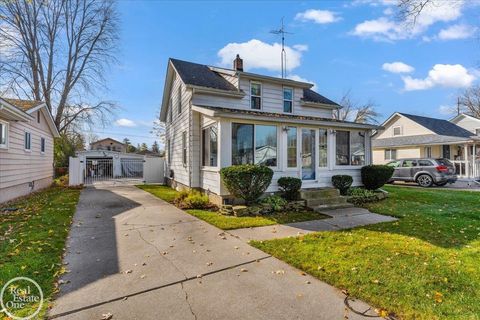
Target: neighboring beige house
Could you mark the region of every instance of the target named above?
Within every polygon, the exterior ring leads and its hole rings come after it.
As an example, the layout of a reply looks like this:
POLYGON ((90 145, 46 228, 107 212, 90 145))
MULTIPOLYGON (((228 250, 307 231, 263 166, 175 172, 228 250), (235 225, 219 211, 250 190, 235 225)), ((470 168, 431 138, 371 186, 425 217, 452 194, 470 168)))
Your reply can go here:
POLYGON ((54 138, 59 136, 58 132, 46 104, 39 101, 34 101, 0 98, 0 203, 25 195, 37 190, 50 186, 54 174, 53 161, 54 138))
POLYGON ((110 138, 106 138, 91 143, 90 146, 90 150, 98 150, 115 151, 125 153, 126 151, 126 145, 123 143, 114 139, 110 138))
POLYGON ((475 179, 480 178, 480 120, 465 114, 461 114, 449 121, 445 120, 396 112, 385 121, 382 125, 384 129, 380 130, 372 137, 373 157, 373 162, 377 164, 383 164, 397 159, 433 157, 450 159, 455 165, 457 174, 460 178, 475 179))
POLYGON ((173 59, 168 62, 160 119, 166 123, 166 175, 170 183, 179 188, 197 188, 207 193, 214 202, 219 203, 229 194, 221 181, 219 170, 230 165, 251 163, 267 165, 275 172, 268 192, 278 191, 277 179, 284 176, 299 177, 303 182, 303 188, 331 187, 331 176, 339 174, 352 175, 355 185, 361 185, 360 168, 371 163, 371 133, 378 126, 335 120, 332 115, 341 106, 312 90, 313 84, 251 73, 243 71, 243 61, 237 55, 233 70, 173 59))

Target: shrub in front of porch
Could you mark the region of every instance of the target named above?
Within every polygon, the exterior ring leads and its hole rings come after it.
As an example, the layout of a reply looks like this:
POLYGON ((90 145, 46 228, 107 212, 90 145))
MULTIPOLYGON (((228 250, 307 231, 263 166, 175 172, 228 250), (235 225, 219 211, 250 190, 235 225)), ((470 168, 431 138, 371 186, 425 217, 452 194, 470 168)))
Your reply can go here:
POLYGON ((335 188, 339 190, 341 195, 345 196, 346 195, 348 190, 351 186, 353 182, 353 178, 351 176, 347 175, 336 175, 332 176, 332 183, 335 188))
POLYGON ((243 165, 236 165, 224 168, 220 170, 222 180, 229 192, 234 196, 243 199, 248 205, 258 200, 266 190, 270 184, 273 176, 273 170, 265 166, 249 164, 243 165))
POLYGON ((173 201, 176 206, 182 209, 211 209, 215 207, 214 205, 210 203, 207 195, 201 194, 199 191, 193 190, 186 191, 186 190, 178 193, 173 201))
POLYGON ((385 165, 368 165, 361 168, 361 174, 362 182, 365 188, 369 190, 375 190, 382 187, 389 181, 393 174, 395 169, 392 167, 385 165))
POLYGON ((301 188, 302 184, 302 180, 298 178, 292 177, 282 177, 280 178, 279 178, 277 183, 278 183, 279 188, 283 197, 288 200, 296 200, 298 197, 298 193, 301 188))

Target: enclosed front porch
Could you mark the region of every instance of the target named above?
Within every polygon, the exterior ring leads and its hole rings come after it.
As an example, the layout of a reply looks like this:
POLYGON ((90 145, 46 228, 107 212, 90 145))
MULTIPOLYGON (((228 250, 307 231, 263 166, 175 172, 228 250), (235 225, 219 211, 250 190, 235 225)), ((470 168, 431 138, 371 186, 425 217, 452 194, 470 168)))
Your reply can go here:
POLYGON ((425 146, 421 152, 421 157, 442 157, 450 160, 454 164, 457 175, 459 179, 480 180, 480 141, 471 142, 440 145, 425 146))

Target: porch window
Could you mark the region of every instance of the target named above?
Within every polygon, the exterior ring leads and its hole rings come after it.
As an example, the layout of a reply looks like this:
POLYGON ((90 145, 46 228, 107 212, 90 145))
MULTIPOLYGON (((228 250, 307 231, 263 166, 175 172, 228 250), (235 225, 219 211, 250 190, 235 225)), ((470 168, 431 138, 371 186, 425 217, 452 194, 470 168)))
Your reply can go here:
POLYGON ((328 137, 327 129, 319 129, 319 167, 327 167, 327 150, 328 144, 327 135, 328 137))
POLYGON ((430 147, 425 147, 424 150, 424 157, 429 158, 433 157, 432 156, 432 148, 430 147))
POLYGON ((25 150, 30 151, 31 149, 31 133, 29 132, 25 132, 24 137, 24 146, 25 150))
POLYGON ((297 166, 297 128, 295 127, 288 127, 287 140, 287 167, 290 168, 296 168, 297 166))
POLYGON ((283 112, 288 113, 292 113, 293 99, 293 89, 284 87, 283 90, 283 112))
POLYGON ((385 149, 384 158, 386 160, 396 160, 397 158, 397 150, 395 149, 385 149))
POLYGON ((365 133, 361 131, 337 131, 336 136, 336 165, 346 165, 361 166, 365 164, 365 133))
POLYGON ((275 167, 277 166, 277 126, 260 125, 233 123, 232 126, 232 165, 247 164, 253 163, 263 165, 275 167))
POLYGON ((187 141, 186 132, 185 130, 182 134, 182 162, 185 167, 187 164, 187 141))
POLYGON ((265 165, 271 167, 277 167, 277 126, 259 125, 255 125, 255 164, 265 165))
POLYGON ((253 124, 246 124, 232 123, 232 165, 247 164, 253 163, 253 124))
POLYGON ((8 136, 8 132, 7 128, 8 124, 5 122, 0 122, 0 148, 7 148, 8 136))
POLYGON ((261 102, 262 88, 261 83, 253 82, 251 82, 251 109, 261 109, 261 102))
POLYGON ((217 129, 216 125, 214 125, 209 127, 202 130, 202 152, 203 156, 202 163, 203 166, 208 166, 215 167, 217 166, 218 142, 217 133, 217 129))

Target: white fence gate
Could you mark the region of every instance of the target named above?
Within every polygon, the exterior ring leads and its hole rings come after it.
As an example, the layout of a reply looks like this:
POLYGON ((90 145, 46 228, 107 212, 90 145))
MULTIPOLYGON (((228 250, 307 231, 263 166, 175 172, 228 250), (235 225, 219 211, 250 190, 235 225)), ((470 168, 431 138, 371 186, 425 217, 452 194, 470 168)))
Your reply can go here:
POLYGON ((100 182, 123 182, 132 181, 137 183, 141 182, 148 183, 164 183, 164 162, 163 158, 154 157, 134 158, 90 158, 70 157, 69 162, 69 185, 74 186, 83 184, 88 185, 100 182))

